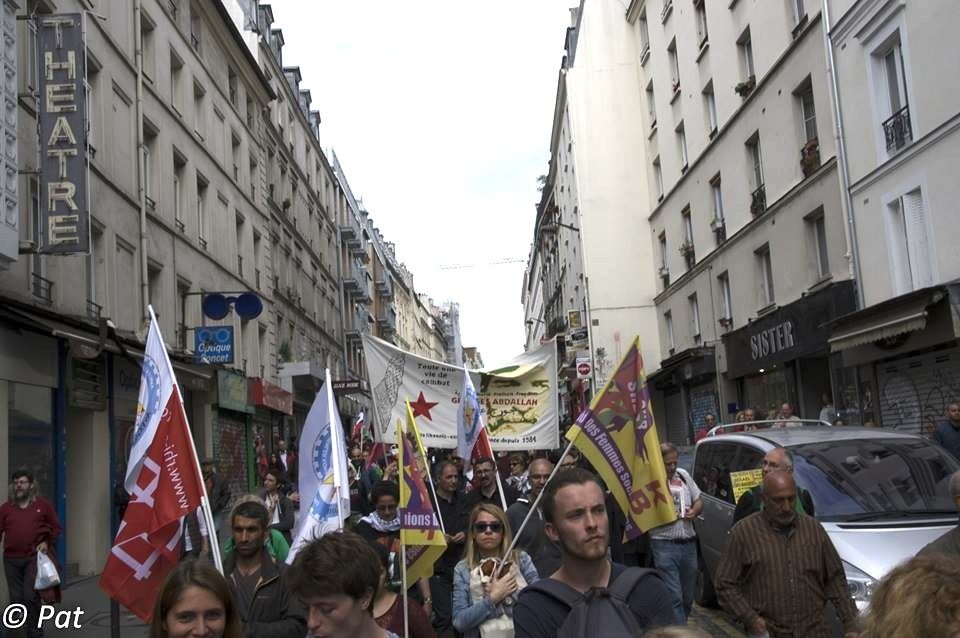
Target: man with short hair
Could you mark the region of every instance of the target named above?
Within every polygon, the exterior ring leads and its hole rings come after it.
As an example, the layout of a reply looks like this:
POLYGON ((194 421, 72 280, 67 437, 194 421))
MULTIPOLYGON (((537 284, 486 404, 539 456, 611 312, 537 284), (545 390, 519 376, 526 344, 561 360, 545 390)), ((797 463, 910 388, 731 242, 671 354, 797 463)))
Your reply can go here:
POLYGON ((364 637, 383 636, 385 632, 388 638, 396 638, 396 634, 379 628, 372 615, 373 602, 379 585, 382 570, 380 560, 372 547, 358 535, 351 532, 330 532, 300 549, 289 574, 289 587, 307 609, 307 635, 364 637))
POLYGON ((219 475, 215 462, 209 458, 205 458, 201 464, 202 473, 209 500, 218 539, 222 533, 223 523, 231 498, 230 488, 226 481, 219 475))
MULTIPOLYGON (((465 496, 464 503, 465 510, 469 513, 477 505, 481 503, 488 503, 503 508, 503 504, 497 480, 496 462, 490 458, 482 458, 474 464, 473 471, 477 485, 465 496)), ((517 500, 519 493, 509 485, 503 485, 503 495, 507 508, 517 500)))
MULTIPOLYGON (((514 613, 515 637, 520 638, 555 638, 573 607, 563 599, 582 597, 595 588, 610 589, 622 577, 637 579, 624 601, 631 612, 637 631, 673 624, 674 616, 672 596, 660 576, 654 570, 640 570, 613 563, 607 557, 609 533, 604 491, 597 478, 589 472, 580 468, 560 471, 546 486, 541 501, 544 529, 549 539, 561 546, 562 566, 552 575, 529 586, 520 592, 514 613)), ((621 635, 607 635, 603 638, 621 638, 621 635)))
POLYGON ((36 627, 40 611, 40 598, 34 587, 36 575, 37 552, 52 554, 55 550, 55 544, 62 530, 60 523, 53 507, 47 500, 37 494, 38 490, 32 474, 29 470, 21 469, 13 472, 11 477, 10 500, 0 505, 0 541, 3 545, 3 563, 11 604, 25 605, 27 610, 26 634, 31 637, 43 635, 36 627))
MULTIPOLYGON (((960 555, 960 524, 921 549, 918 555, 939 554, 947 554, 960 555)), ((960 511, 960 470, 951 475, 949 486, 950 494, 954 501, 956 507, 960 511)))
MULTIPOLYGON (((789 449, 778 447, 766 453, 761 462, 761 471, 764 478, 772 472, 783 471, 793 475, 794 469, 794 455, 789 449)), ((733 523, 735 524, 748 516, 761 510, 763 506, 763 485, 762 483, 743 493, 735 508, 733 523)), ((815 516, 815 509, 812 497, 808 491, 798 487, 798 498, 796 502, 797 512, 811 516, 815 516)))
POLYGON ((443 523, 448 547, 434 565, 434 574, 430 579, 430 589, 434 604, 434 626, 439 636, 451 636, 455 635, 452 625, 452 607, 453 575, 455 566, 463 556, 467 522, 469 513, 464 510, 463 503, 464 498, 458 489, 461 476, 456 463, 448 459, 440 462, 437 467, 435 486, 437 501, 437 513, 443 523))
POLYGON ((857 609, 849 593, 842 561, 822 526, 812 517, 796 512, 797 490, 792 473, 774 470, 766 475, 763 486, 764 510, 747 518, 732 529, 729 542, 721 558, 715 580, 717 593, 722 606, 741 620, 750 636, 829 638, 832 634, 825 622, 825 604, 830 602, 838 614, 847 638, 856 638, 857 609))
POLYGON ((960 402, 953 401, 949 404, 945 418, 938 422, 932 438, 957 459, 960 460, 960 402))
POLYGON ((775 425, 777 427, 784 427, 788 428, 793 427, 798 427, 801 425, 799 417, 794 414, 794 410, 792 404, 786 402, 781 405, 778 417, 779 419, 775 425))
POLYGON ((288 450, 286 441, 281 437, 278 441, 278 446, 277 453, 284 470, 288 476, 297 477, 297 454, 292 450, 288 450))
POLYGON ((554 467, 547 458, 537 458, 528 465, 528 477, 530 488, 529 495, 521 497, 507 509, 507 517, 514 537, 519 533, 517 547, 527 552, 533 561, 538 573, 542 578, 552 574, 560 567, 562 558, 559 547, 548 538, 544 530, 544 521, 539 507, 521 532, 520 528, 537 497, 543 489, 554 467))
POLYGON ((715 427, 715 418, 713 414, 706 414, 704 417, 704 421, 702 427, 695 433, 695 442, 698 442, 707 436, 712 428, 715 427))
POLYGON ((667 482, 674 504, 677 520, 650 530, 650 544, 655 566, 663 573, 667 585, 674 597, 674 608, 677 624, 685 625, 692 608, 698 570, 697 536, 693 522, 703 508, 700 491, 690 475, 683 469, 678 467, 679 453, 675 446, 665 441, 660 447, 667 478, 667 482))
POLYGON ((304 611, 299 602, 290 593, 286 578, 285 566, 276 560, 265 548, 268 531, 268 511, 262 504, 257 502, 243 502, 234 509, 230 520, 235 550, 225 557, 223 563, 224 573, 249 638, 301 638, 305 633, 306 621, 304 611))

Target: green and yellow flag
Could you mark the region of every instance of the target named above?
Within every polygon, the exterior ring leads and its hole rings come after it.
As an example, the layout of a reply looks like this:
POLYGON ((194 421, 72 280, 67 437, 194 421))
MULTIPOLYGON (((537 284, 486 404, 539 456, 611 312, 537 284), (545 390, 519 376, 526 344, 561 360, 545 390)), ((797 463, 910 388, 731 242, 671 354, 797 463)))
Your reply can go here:
POLYGON ((609 381, 593 399, 589 408, 583 411, 566 435, 594 466, 626 515, 628 537, 633 538, 650 529, 676 520, 676 513, 667 482, 658 435, 654 422, 638 336, 633 342, 609 381))
POLYGON ((431 577, 434 564, 446 550, 446 541, 432 503, 424 478, 427 471, 426 457, 413 414, 408 401, 406 428, 398 422, 397 432, 398 440, 398 466, 401 470, 399 515, 401 524, 400 531, 400 542, 406 546, 406 565, 408 586, 421 578, 431 577))

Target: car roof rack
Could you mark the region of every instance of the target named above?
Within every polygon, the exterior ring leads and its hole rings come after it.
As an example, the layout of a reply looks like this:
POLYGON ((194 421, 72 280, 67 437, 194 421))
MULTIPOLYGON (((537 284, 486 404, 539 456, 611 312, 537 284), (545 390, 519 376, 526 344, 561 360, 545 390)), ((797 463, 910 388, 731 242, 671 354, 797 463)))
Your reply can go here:
POLYGON ((817 419, 773 419, 769 420, 762 420, 739 422, 717 425, 710 429, 706 435, 708 437, 716 436, 721 434, 730 433, 736 433, 770 429, 777 429, 801 427, 833 427, 832 424, 826 421, 817 419), (752 429, 746 430, 747 425, 752 429))

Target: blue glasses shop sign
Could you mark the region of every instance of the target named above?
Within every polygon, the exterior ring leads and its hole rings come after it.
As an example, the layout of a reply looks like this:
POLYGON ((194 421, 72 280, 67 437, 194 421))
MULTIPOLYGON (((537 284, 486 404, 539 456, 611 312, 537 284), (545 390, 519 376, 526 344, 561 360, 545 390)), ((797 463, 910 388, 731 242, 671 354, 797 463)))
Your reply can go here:
POLYGON ((199 364, 217 364, 234 363, 234 330, 232 326, 195 327, 195 361, 199 364))

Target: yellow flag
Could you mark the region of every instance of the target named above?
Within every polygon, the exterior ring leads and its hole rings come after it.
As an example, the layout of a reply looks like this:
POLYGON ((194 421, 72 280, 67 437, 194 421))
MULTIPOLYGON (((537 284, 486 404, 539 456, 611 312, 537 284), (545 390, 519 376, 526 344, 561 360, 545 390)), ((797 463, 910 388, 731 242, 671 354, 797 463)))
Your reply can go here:
POLYGON ((654 421, 638 337, 633 342, 611 378, 591 402, 591 407, 583 411, 566 435, 594 466, 626 515, 628 537, 633 538, 650 529, 676 520, 676 514, 668 486, 657 432, 654 421))
POLYGON ((420 578, 432 576, 434 564, 446 549, 446 541, 429 495, 421 467, 426 458, 412 412, 407 401, 407 424, 405 428, 398 422, 398 466, 401 470, 399 515, 401 523, 400 532, 401 543, 406 546, 407 583, 412 584, 420 578))

